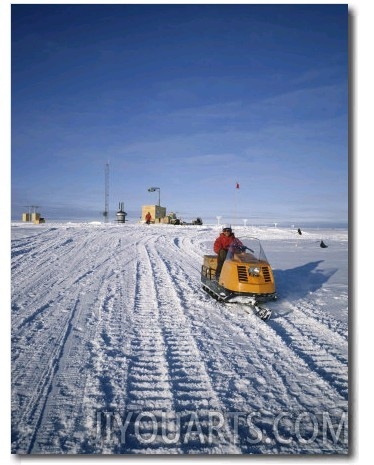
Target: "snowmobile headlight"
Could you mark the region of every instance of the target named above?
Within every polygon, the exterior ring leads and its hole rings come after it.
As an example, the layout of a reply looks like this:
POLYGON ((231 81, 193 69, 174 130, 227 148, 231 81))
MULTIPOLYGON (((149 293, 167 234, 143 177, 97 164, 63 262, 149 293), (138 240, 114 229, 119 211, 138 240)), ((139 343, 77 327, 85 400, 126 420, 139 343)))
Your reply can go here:
POLYGON ((261 271, 260 267, 256 266, 252 266, 250 267, 249 267, 248 271, 250 275, 254 276, 258 276, 260 275, 260 271, 261 271))

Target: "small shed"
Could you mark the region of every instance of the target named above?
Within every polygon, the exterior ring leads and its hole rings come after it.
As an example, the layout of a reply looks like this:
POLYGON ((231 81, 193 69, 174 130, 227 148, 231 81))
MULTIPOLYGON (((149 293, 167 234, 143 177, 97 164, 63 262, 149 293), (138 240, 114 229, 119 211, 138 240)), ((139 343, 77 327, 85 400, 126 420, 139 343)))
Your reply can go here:
POLYGON ((151 218, 151 223, 161 223, 163 218, 166 217, 166 208, 158 205, 146 205, 142 206, 142 220, 145 221, 145 217, 149 211, 150 215, 151 213, 152 220, 151 218))

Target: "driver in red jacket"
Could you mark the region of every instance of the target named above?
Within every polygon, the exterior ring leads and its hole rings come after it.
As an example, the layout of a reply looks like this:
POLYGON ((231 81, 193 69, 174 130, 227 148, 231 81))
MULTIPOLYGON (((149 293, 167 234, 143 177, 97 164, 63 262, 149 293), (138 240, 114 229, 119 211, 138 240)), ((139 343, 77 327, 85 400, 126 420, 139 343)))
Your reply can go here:
POLYGON ((237 239, 232 231, 232 227, 223 227, 222 231, 215 241, 214 244, 214 251, 218 256, 217 260, 216 279, 218 280, 220 275, 223 264, 226 258, 229 247, 234 242, 240 246, 244 245, 237 239))

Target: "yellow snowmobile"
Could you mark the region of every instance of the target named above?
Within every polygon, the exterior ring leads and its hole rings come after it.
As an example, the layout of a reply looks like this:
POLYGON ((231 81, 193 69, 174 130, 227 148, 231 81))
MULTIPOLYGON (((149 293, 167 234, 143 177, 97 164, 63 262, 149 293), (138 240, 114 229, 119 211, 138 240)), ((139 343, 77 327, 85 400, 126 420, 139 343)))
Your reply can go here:
POLYGON ((228 251, 219 276, 216 276, 217 262, 217 255, 204 255, 204 260, 201 270, 201 280, 203 289, 219 301, 230 303, 241 303, 250 306, 255 313, 263 320, 268 320, 271 315, 271 310, 261 305, 262 303, 275 300, 277 299, 274 278, 272 269, 263 250, 260 241, 256 238, 250 237, 248 238, 237 238, 230 247, 228 251))

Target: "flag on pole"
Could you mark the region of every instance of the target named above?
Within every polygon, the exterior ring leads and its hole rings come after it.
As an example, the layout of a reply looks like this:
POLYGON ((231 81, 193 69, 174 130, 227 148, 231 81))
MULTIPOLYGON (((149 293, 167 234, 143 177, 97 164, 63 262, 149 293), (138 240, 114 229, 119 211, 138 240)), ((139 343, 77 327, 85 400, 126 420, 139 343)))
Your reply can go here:
POLYGON ((236 182, 236 189, 239 189, 240 187, 238 182, 236 182))

